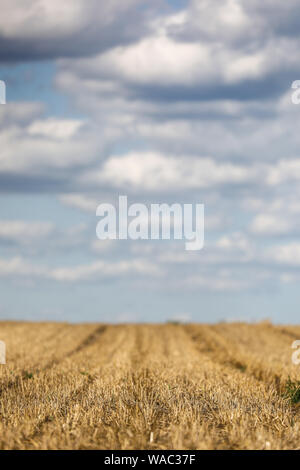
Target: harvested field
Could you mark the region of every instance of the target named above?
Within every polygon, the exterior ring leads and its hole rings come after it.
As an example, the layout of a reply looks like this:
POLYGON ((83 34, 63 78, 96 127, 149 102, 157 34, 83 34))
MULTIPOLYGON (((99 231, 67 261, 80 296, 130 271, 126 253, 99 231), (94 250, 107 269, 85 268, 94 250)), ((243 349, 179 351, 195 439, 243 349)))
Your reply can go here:
POLYGON ((40 323, 0 323, 0 339, 6 342, 8 364, 0 366, 0 392, 1 398, 0 449, 297 449, 300 445, 300 410, 296 400, 292 400, 287 385, 289 378, 295 383, 299 379, 300 367, 291 362, 293 340, 300 339, 300 327, 274 326, 268 323, 255 324, 179 325, 174 324, 154 325, 114 325, 86 324, 80 325, 40 323))

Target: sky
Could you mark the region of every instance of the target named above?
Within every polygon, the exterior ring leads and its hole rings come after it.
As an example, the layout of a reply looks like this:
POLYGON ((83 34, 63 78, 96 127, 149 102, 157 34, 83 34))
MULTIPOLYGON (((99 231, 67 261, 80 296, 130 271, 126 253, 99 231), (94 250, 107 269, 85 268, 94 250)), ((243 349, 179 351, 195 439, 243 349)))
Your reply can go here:
POLYGON ((299 323, 300 247, 300 105, 293 104, 291 84, 300 77, 300 6, 297 0, 222 0, 121 0, 50 0, 0 0, 0 79, 6 82, 6 104, 0 104, 0 319, 46 321, 97 322, 164 322, 170 320, 203 322, 272 320, 277 323, 299 323), (185 251, 183 240, 98 240, 96 236, 96 208, 101 203, 117 204, 119 195, 127 195, 129 203, 205 204, 205 242, 202 251, 185 251))

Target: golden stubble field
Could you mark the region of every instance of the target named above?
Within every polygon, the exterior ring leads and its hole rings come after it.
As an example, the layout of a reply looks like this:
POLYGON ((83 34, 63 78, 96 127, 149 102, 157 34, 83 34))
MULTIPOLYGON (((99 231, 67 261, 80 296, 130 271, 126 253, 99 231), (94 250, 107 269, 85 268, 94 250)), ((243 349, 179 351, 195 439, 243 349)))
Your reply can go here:
POLYGON ((300 409, 283 395, 289 375, 293 381, 300 378, 300 366, 293 365, 291 359, 293 341, 300 338, 300 327, 274 326, 267 322, 253 325, 244 324, 190 325, 111 325, 91 324, 75 325, 55 323, 0 323, 0 338, 7 344, 7 365, 0 365, 0 392, 1 398, 0 449, 296 449, 300 447, 300 409))

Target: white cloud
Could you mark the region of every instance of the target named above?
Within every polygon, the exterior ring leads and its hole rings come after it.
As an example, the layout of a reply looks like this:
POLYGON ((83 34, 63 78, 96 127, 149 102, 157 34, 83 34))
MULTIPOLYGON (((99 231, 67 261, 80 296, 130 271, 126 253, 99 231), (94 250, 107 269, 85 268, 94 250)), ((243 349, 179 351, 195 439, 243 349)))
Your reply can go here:
POLYGON ((250 230, 254 233, 260 235, 278 235, 290 232, 294 227, 294 220, 289 220, 285 217, 283 213, 271 214, 265 213, 267 214, 260 214, 256 215, 252 222, 250 226, 250 230))
POLYGON ((18 101, 14 102, 7 102, 5 106, 0 106, 0 123, 2 130, 4 126, 13 125, 17 125, 22 126, 26 125, 34 119, 40 116, 43 112, 45 107, 43 103, 38 102, 22 101, 18 101))
POLYGON ((0 21, 0 30, 4 37, 9 38, 24 38, 33 37, 37 38, 46 37, 51 38, 55 29, 58 35, 66 33, 73 32, 80 27, 81 21, 81 16, 84 14, 82 1, 78 0, 71 1, 67 0, 63 3, 56 0, 49 2, 45 0, 40 0, 32 1, 28 0, 22 4, 18 1, 13 0, 8 4, 2 5, 2 13, 0 21))
POLYGON ((185 287, 194 289, 197 288, 210 291, 237 291, 244 290, 250 287, 252 283, 248 280, 245 280, 230 278, 226 272, 220 275, 221 276, 215 275, 209 277, 206 275, 200 275, 190 276, 185 279, 182 283, 185 287))
POLYGON ((295 187, 293 186, 291 192, 279 197, 275 196, 271 193, 270 197, 265 197, 264 199, 256 197, 249 197, 242 200, 241 204, 244 209, 248 211, 258 211, 264 213, 272 214, 279 217, 283 214, 295 215, 300 213, 300 203, 297 192, 295 187))
POLYGON ((47 222, 34 222, 16 221, 0 220, 0 240, 9 241, 13 241, 21 244, 25 244, 36 243, 37 240, 41 240, 49 236, 54 233, 55 228, 53 223, 47 222))
POLYGON ((277 164, 271 169, 267 178, 267 183, 270 185, 275 185, 291 181, 300 181, 300 159, 285 159, 277 162, 277 164))
POLYGON ((72 194, 65 194, 60 196, 59 198, 61 202, 65 205, 82 210, 88 212, 95 213, 96 211, 97 206, 99 205, 99 201, 83 194, 74 193, 72 194))
POLYGON ((17 256, 10 259, 0 259, 0 277, 11 279, 16 279, 22 277, 40 278, 46 275, 45 268, 34 265, 18 256, 17 256))
POLYGON ((138 84, 157 83, 163 85, 186 84, 195 83, 196 80, 201 80, 208 79, 213 73, 213 66, 209 66, 210 52, 210 48, 204 45, 191 43, 182 43, 176 42, 164 36, 155 36, 144 39, 135 44, 124 47, 116 48, 100 56, 84 61, 87 71, 103 70, 113 78, 123 79, 125 81, 138 84))
POLYGON ((69 227, 61 227, 53 222, 37 221, 11 220, 0 220, 0 245, 6 252, 15 253, 17 249, 18 252, 31 257, 32 260, 38 255, 46 253, 50 254, 64 253, 78 247, 82 248, 89 243, 87 226, 83 223, 72 225, 69 227))
POLYGON ((153 260, 159 265, 163 266, 167 269, 170 276, 174 276, 178 279, 185 278, 185 269, 189 270, 186 272, 203 273, 203 276, 212 275, 212 271, 218 270, 227 266, 234 266, 236 271, 240 271, 254 266, 261 259, 260 248, 255 241, 242 232, 226 233, 225 234, 214 240, 209 236, 206 237, 203 249, 197 253, 192 253, 184 250, 184 240, 172 240, 165 244, 150 240, 147 242, 138 244, 130 243, 130 251, 133 256, 141 256, 153 260))
POLYGON ((71 268, 59 268, 52 271, 49 277, 57 281, 66 282, 71 282, 104 279, 110 279, 133 275, 152 276, 156 277, 161 275, 161 269, 150 262, 142 259, 135 259, 127 261, 127 260, 115 262, 99 261, 86 265, 78 266, 71 268))
POLYGON ((217 0, 193 0, 189 2, 188 8, 161 21, 162 27, 177 37, 188 38, 196 40, 199 36, 206 39, 214 39, 219 36, 224 40, 230 41, 240 39, 240 40, 247 34, 251 34, 253 30, 257 28, 257 24, 246 12, 243 5, 243 1, 231 0, 225 0, 221 3, 217 0))
POLYGON ((105 240, 94 240, 91 244, 91 250, 95 253, 97 253, 103 255, 104 253, 111 252, 116 245, 116 240, 112 240, 109 239, 105 240))
POLYGON ((29 125, 28 130, 29 135, 38 136, 44 136, 45 138, 56 139, 62 140, 69 139, 75 135, 83 124, 83 122, 79 120, 73 120, 59 119, 49 118, 49 119, 34 121, 29 125))
POLYGON ((181 190, 185 189, 206 188, 214 185, 225 184, 245 183, 253 180, 258 174, 256 169, 228 163, 219 163, 208 157, 179 157, 175 158, 158 153, 150 152, 134 152, 121 156, 111 156, 103 165, 102 169, 97 172, 89 172, 82 176, 81 181, 86 184, 89 183, 105 183, 117 188, 143 189, 153 191, 181 190))
POLYGON ((158 98, 162 99, 173 87, 177 88, 172 100, 184 101, 182 95, 188 90, 201 91, 207 90, 207 95, 203 94, 202 99, 206 101, 213 87, 223 87, 224 98, 226 98, 226 87, 254 80, 267 80, 268 76, 280 72, 278 64, 284 63, 287 68, 297 68, 297 51, 299 46, 297 38, 279 35, 274 39, 267 15, 259 8, 250 11, 246 2, 227 0, 221 3, 217 0, 202 1, 190 2, 184 10, 174 15, 159 15, 151 24, 151 36, 145 30, 143 37, 133 43, 114 47, 104 53, 76 60, 70 59, 60 62, 61 74, 59 81, 63 86, 64 80, 66 87, 80 77, 84 89, 94 89, 94 94, 119 89, 119 93, 143 97, 151 101, 153 88, 161 88, 158 98))
POLYGON ((26 280, 51 280, 59 282, 74 282, 107 280, 138 276, 155 277, 159 277, 163 274, 163 270, 150 261, 140 258, 125 260, 114 262, 100 260, 89 264, 70 267, 51 268, 47 266, 37 265, 21 257, 14 257, 10 259, 0 259, 0 276, 4 278, 11 279, 26 278, 26 280))
MULTIPOLYGON (((88 163, 95 158, 97 151, 101 151, 101 143, 91 134, 91 130, 87 129, 80 131, 82 127, 82 122, 77 120, 63 120, 51 118, 53 119, 40 119, 27 122, 27 125, 9 120, 6 125, 0 129, 0 146, 2 150, 0 157, 0 174, 20 174, 24 176, 31 177, 39 175, 46 179, 51 176, 48 170, 52 170, 52 176, 59 180, 62 175, 58 170, 71 170, 88 163)), ((29 121, 32 116, 31 113, 36 111, 36 107, 27 109, 25 105, 24 115, 29 121)), ((19 106, 17 104, 10 113, 12 117, 16 111, 16 121, 21 114, 19 106)))
POLYGON ((97 0, 66 0, 62 2, 58 0, 26 0, 21 2, 17 0, 12 0, 1 4, 0 31, 0 37, 3 45, 0 57, 18 60, 22 59, 22 55, 29 58, 53 58, 67 56, 77 56, 89 54, 105 49, 119 43, 123 43, 139 36, 140 30, 146 27, 144 19, 145 11, 138 8, 141 0, 109 0, 109 2, 101 2, 101 9, 97 0), (131 21, 140 21, 141 25, 135 23, 136 27, 133 31, 131 21))
POLYGON ((267 250, 267 254, 266 256, 269 260, 280 264, 294 266, 300 266, 300 243, 296 242, 290 242, 292 243, 274 246, 267 250))
POLYGON ((226 251, 242 251, 248 254, 251 250, 251 244, 248 238, 242 233, 238 232, 235 232, 229 235, 224 235, 216 241, 216 247, 226 251))

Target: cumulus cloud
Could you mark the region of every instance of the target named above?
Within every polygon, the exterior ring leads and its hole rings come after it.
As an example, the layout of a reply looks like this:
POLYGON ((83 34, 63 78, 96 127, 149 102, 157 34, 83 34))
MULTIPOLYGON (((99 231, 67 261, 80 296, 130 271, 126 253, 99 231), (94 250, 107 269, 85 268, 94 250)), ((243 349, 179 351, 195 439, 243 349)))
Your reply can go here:
POLYGON ((208 157, 187 157, 176 158, 153 152, 134 152, 129 154, 121 156, 112 156, 104 162, 103 167, 97 172, 94 171, 86 173, 82 178, 82 182, 87 183, 105 183, 115 187, 121 188, 142 189, 162 192, 172 190, 203 188, 209 187, 213 185, 232 184, 240 184, 252 181, 258 175, 255 169, 229 163, 218 163, 208 157))
POLYGON ((84 249, 87 243, 88 229, 87 225, 84 223, 73 225, 69 227, 60 227, 57 223, 43 221, 15 220, 0 220, 0 247, 6 255, 18 252, 18 256, 29 256, 33 259, 37 258, 42 254, 56 254, 69 253, 76 248, 84 249))
POLYGON ((185 279, 183 283, 187 288, 192 289, 199 288, 197 289, 212 291, 239 291, 247 289, 251 287, 251 283, 247 280, 235 279, 230 278, 229 273, 221 273, 220 277, 215 275, 210 278, 205 275, 203 276, 191 276, 185 279))
POLYGON ((240 232, 235 232, 231 233, 227 233, 216 239, 215 241, 207 240, 203 249, 197 256, 191 256, 190 253, 183 250, 179 243, 175 244, 168 249, 155 248, 154 244, 150 253, 152 259, 156 259, 160 262, 170 265, 177 265, 182 267, 184 265, 198 265, 201 259, 201 266, 197 269, 205 271, 208 267, 217 266, 217 265, 225 267, 226 265, 237 266, 245 265, 257 262, 260 256, 258 248, 253 240, 245 234, 240 232))
POLYGON ((298 267, 300 264, 300 242, 291 242, 291 243, 274 246, 269 249, 267 253, 267 258, 276 263, 284 265, 289 265, 292 267, 298 267))
POLYGON ((268 184, 274 185, 291 181, 298 181, 300 178, 300 158, 295 159, 283 159, 277 163, 269 174, 267 180, 268 184))
MULTIPOLYGON (((241 204, 248 210, 256 213, 249 225, 249 229, 252 234, 273 237, 286 235, 297 236, 300 232, 300 224, 299 220, 300 206, 297 188, 292 185, 289 185, 284 196, 275 196, 271 191, 271 197, 267 192, 264 199, 249 198, 241 204)), ((271 168, 270 172, 273 172, 273 168, 271 168)), ((282 190, 283 193, 283 187, 279 186, 282 190)))
POLYGON ((278 235, 290 232, 293 227, 293 220, 288 220, 283 216, 271 214, 257 214, 253 220, 250 226, 250 230, 256 234, 271 235, 278 235))
POLYGON ((7 102, 5 106, 0 106, 0 121, 1 128, 2 130, 4 127, 13 126, 11 125, 18 126, 26 125, 34 119, 39 117, 45 111, 45 107, 43 103, 39 102, 21 101, 15 102, 7 102))
POLYGON ((42 136, 46 138, 63 140, 68 139, 76 135, 79 129, 83 126, 83 121, 71 119, 67 120, 63 119, 59 119, 49 118, 51 119, 37 120, 32 122, 28 127, 28 134, 34 136, 42 136))
POLYGON ((71 267, 60 267, 54 269, 46 266, 35 264, 21 257, 14 257, 10 259, 0 259, 0 277, 8 279, 13 279, 24 278, 27 280, 51 280, 61 282, 102 281, 123 278, 129 276, 141 276, 160 277, 162 274, 162 269, 145 259, 138 259, 124 260, 116 262, 111 262, 99 260, 89 264, 83 265, 78 265, 71 267))
POLYGON ((73 193, 69 194, 64 194, 59 197, 60 201, 64 204, 73 208, 79 209, 83 211, 94 213, 95 213, 96 209, 99 204, 99 201, 83 194, 73 193))
POLYGON ((82 164, 82 156, 89 146, 90 152, 89 157, 91 160, 91 153, 95 152, 94 143, 89 144, 85 139, 57 141, 51 138, 47 139, 33 136, 25 130, 12 128, 0 133, 0 145, 3 150, 0 157, 0 174, 18 174, 30 176, 38 175, 43 176, 49 176, 49 169, 56 173, 52 176, 58 179, 62 176, 59 173, 60 170, 66 170, 78 167, 82 164))
POLYGON ((50 274, 50 278, 51 278, 57 281, 82 281, 102 279, 110 279, 129 276, 139 275, 144 276, 160 276, 162 271, 161 269, 150 262, 142 259, 135 259, 130 261, 126 260, 113 263, 101 261, 97 261, 88 265, 78 266, 71 268, 60 268, 53 270, 50 274))
POLYGON ((18 256, 8 259, 0 259, 0 277, 9 279, 24 278, 40 278, 41 276, 45 276, 46 272, 44 268, 34 265, 18 256))
MULTIPOLYGON (((96 93, 107 92, 111 95, 118 90, 132 99, 141 99, 162 102, 179 101, 204 101, 218 99, 228 99, 239 101, 274 98, 280 96, 286 89, 286 80, 290 74, 298 72, 297 52, 299 48, 299 36, 280 33, 276 26, 276 22, 270 25, 269 18, 270 8, 249 8, 248 3, 229 0, 223 2, 198 0, 189 3, 186 9, 174 15, 160 17, 152 23, 152 34, 144 33, 143 37, 131 44, 119 46, 89 58, 61 61, 61 74, 57 81, 63 86, 80 80, 84 88, 88 88, 96 93)), ((289 20, 293 22, 295 4, 291 1, 284 11, 288 14, 289 20)))
MULTIPOLYGON (((11 61, 37 60, 70 56, 90 55, 118 44, 123 44, 136 38, 148 27, 145 21, 146 12, 141 6, 141 0, 124 0, 120 2, 116 0, 100 3, 95 0, 86 1, 82 0, 66 0, 62 3, 58 0, 26 0, 22 2, 15 0, 1 4, 0 33, 1 46, 0 60, 11 61)), ((151 10, 151 5, 147 11, 151 10)))
POLYGON ((0 240, 3 242, 12 242, 20 244, 26 244, 35 243, 40 240, 44 238, 54 234, 55 227, 53 223, 47 222, 30 222, 11 220, 0 220, 0 240))
POLYGON ((74 182, 73 172, 80 171, 83 165, 88 166, 93 159, 103 151, 103 145, 93 134, 93 130, 81 120, 75 119, 46 118, 42 117, 42 107, 38 104, 34 105, 30 103, 23 105, 19 103, 10 103, 9 107, 3 106, 1 110, 0 119, 3 123, 0 129, 0 145, 2 150, 0 157, 0 191, 8 191, 37 190, 48 189, 53 185, 56 189, 60 186, 66 187, 74 182))

